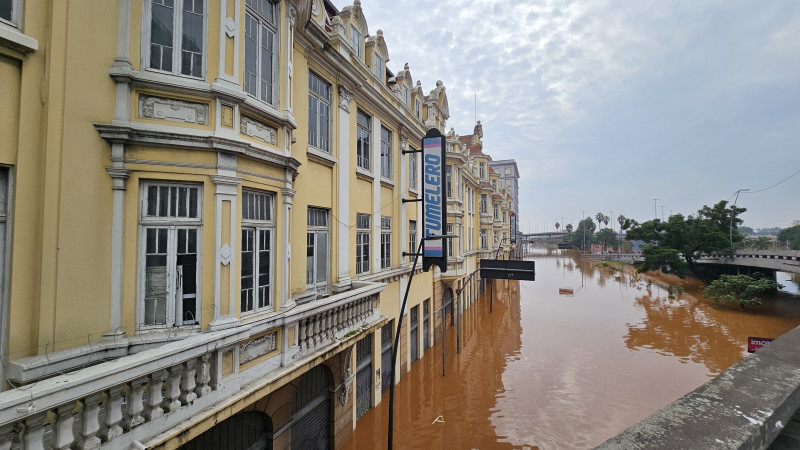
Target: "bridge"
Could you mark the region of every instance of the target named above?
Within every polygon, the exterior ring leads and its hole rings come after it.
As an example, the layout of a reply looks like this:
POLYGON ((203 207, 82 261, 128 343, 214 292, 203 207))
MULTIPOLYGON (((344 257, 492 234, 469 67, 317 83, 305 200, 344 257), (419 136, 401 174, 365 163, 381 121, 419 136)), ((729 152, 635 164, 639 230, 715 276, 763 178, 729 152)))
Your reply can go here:
POLYGON ((794 250, 736 250, 732 259, 729 252, 715 252, 698 260, 697 263, 702 264, 712 264, 755 268, 794 273, 800 273, 800 251, 794 250))

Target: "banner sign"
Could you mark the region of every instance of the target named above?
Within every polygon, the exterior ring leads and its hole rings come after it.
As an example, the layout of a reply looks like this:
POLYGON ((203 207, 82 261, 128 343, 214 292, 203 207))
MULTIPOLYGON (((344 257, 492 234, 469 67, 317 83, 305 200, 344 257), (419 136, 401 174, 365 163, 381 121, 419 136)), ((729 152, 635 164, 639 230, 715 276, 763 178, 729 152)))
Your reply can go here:
POLYGON ((447 268, 447 239, 429 239, 433 237, 446 235, 446 204, 444 196, 445 190, 444 164, 446 160, 445 155, 445 138, 438 129, 429 129, 422 141, 423 188, 423 235, 426 239, 423 243, 423 270, 427 271, 431 265, 437 265, 444 273, 447 268))
POLYGON ((773 340, 772 338, 748 337, 748 352, 752 353, 761 348, 773 340))
POLYGON ((512 213, 511 215, 510 213, 510 241, 512 244, 516 243, 517 234, 516 221, 516 215, 512 213))

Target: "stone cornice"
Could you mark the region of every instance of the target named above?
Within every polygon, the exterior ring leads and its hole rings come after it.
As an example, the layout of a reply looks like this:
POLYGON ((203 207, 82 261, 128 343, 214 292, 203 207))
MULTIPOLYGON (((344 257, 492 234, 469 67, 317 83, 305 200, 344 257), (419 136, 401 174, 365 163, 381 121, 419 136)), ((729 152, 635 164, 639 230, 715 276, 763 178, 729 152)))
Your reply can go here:
POLYGON ((216 136, 207 133, 195 134, 188 130, 181 130, 174 128, 171 132, 149 129, 138 126, 134 123, 123 125, 97 123, 93 124, 102 138, 112 143, 121 143, 131 145, 150 145, 193 150, 210 150, 225 151, 246 156, 291 170, 293 178, 297 176, 301 163, 295 158, 260 148, 246 141, 216 136))

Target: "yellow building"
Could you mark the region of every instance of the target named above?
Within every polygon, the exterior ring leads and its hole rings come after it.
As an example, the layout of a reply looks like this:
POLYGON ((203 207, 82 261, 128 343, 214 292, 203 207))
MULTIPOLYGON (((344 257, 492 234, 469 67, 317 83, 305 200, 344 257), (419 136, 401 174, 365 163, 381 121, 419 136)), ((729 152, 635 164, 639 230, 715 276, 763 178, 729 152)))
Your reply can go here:
POLYGON ((461 310, 477 297, 478 259, 509 250, 483 237, 499 227, 485 207, 509 208, 504 190, 490 186, 489 157, 482 152, 480 123, 468 145, 452 131, 448 136, 448 233, 456 234, 446 271, 416 272, 405 311, 401 310, 414 253, 421 236, 421 203, 409 201, 421 198, 421 162, 416 151, 428 128, 445 129, 450 110, 441 80, 426 94, 407 66, 394 74, 387 66, 391 56, 381 30, 371 33, 358 1, 340 10, 326 0, 209 0, 1 0, 0 5, 0 382, 0 448, 176 447, 191 441, 194 448, 214 448, 211 442, 247 428, 241 448, 260 442, 279 447, 342 446, 360 419, 433 343, 434 322, 443 324, 440 307, 452 318, 454 298, 461 310), (391 348, 401 313, 404 317, 395 380, 390 380, 391 348))

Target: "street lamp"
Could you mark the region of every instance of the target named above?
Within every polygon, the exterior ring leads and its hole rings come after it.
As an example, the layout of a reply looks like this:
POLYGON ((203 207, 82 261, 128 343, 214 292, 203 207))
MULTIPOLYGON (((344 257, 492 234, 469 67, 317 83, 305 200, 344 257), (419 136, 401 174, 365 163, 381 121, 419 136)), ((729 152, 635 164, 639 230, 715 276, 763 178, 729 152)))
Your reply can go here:
POLYGON ((657 201, 659 200, 658 198, 654 198, 654 217, 657 221, 658 218, 657 211, 657 201))
POLYGON ((731 216, 729 229, 730 247, 730 256, 732 260, 734 256, 733 242, 732 239, 732 227, 735 214, 735 208, 740 192, 745 192, 751 189, 738 189, 736 193, 734 202, 732 206, 731 216))

